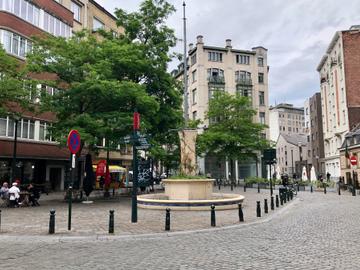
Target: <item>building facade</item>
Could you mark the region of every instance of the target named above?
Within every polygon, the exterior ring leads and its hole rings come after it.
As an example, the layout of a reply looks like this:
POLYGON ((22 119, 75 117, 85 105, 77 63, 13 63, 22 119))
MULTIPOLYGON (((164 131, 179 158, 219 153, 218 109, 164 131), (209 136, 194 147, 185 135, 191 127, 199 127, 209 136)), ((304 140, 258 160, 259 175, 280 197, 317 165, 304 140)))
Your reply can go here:
POLYGON ((282 103, 275 106, 269 108, 269 121, 270 129, 269 127, 270 141, 276 142, 280 134, 285 134, 289 135, 294 134, 306 134, 304 115, 304 108, 294 107, 292 104, 282 103))
POLYGON ((309 145, 308 148, 308 164, 314 166, 316 174, 320 174, 325 175, 324 152, 323 126, 322 119, 321 100, 321 96, 319 92, 313 95, 309 100, 309 114, 310 118, 308 138, 309 145))
POLYGON ((360 98, 358 86, 360 83, 360 53, 359 49, 360 43, 360 31, 358 26, 354 26, 347 30, 336 32, 325 54, 318 65, 317 70, 320 76, 321 100, 323 125, 324 143, 324 155, 325 171, 330 173, 336 180, 340 175, 340 162, 339 149, 345 138, 345 134, 360 121, 360 98))
POLYGON ((309 167, 307 163, 307 157, 308 147, 307 136, 304 134, 280 134, 277 141, 276 148, 276 156, 277 162, 276 166, 278 166, 282 174, 287 174, 292 178, 296 173, 296 177, 301 177, 303 167, 305 166, 309 174, 309 167))
MULTIPOLYGON (((196 45, 190 44, 188 55, 188 102, 189 106, 188 111, 189 119, 202 121, 199 132, 208 126, 209 122, 205 118, 208 107, 209 100, 215 91, 225 91, 232 94, 239 93, 250 98, 253 106, 258 111, 254 121, 268 125, 269 121, 268 106, 268 73, 269 69, 267 61, 267 49, 260 47, 255 47, 250 50, 241 50, 232 48, 231 39, 227 39, 224 47, 205 46, 203 36, 198 36, 196 45)), ((204 159, 199 159, 199 168, 201 173, 209 173, 214 177, 224 177, 228 178, 230 175, 237 179, 246 177, 252 175, 261 175, 261 170, 260 166, 257 162, 245 163, 238 161, 226 162, 220 161, 215 157, 207 157, 204 159)), ((180 67, 176 76, 180 80, 183 75, 183 68, 180 67)), ((266 130, 264 136, 269 137, 268 129, 266 130)))
MULTIPOLYGON (((0 42, 6 52, 20 61, 26 61, 26 55, 32 48, 31 36, 48 34, 68 38, 72 36, 73 31, 80 30, 85 27, 94 30, 94 17, 103 22, 105 30, 113 30, 117 33, 121 33, 121 29, 116 27, 115 18, 94 1, 75 1, 35 0, 31 1, 21 0, 0 0, 0 42), (76 20, 75 3, 82 6, 79 12, 81 16, 80 22, 76 20)), ((14 145, 15 129, 17 125, 17 140, 16 163, 13 175, 24 183, 33 183, 46 186, 54 190, 63 190, 65 186, 65 180, 68 176, 69 159, 70 155, 68 150, 60 146, 52 138, 48 128, 56 119, 53 113, 34 114, 30 112, 24 112, 19 120, 9 116, 0 116, 0 182, 9 181, 14 153, 14 145)), ((50 94, 56 93, 57 89, 40 84, 37 88, 45 90, 50 94)), ((52 74, 44 74, 42 79, 52 79, 52 74)), ((40 102, 35 97, 32 102, 40 102)), ((131 159, 131 155, 126 156, 131 159)))

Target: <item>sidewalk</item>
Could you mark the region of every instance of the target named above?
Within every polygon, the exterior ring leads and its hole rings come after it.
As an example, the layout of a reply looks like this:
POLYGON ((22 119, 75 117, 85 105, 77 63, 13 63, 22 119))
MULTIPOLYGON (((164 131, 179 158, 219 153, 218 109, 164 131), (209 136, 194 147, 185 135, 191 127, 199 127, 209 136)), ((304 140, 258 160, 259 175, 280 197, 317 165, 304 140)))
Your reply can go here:
MULTIPOLYGON (((12 208, 14 209, 2 208, 1 225, 0 235, 48 235, 49 213, 50 209, 56 209, 56 226, 55 231, 57 235, 76 236, 103 235, 108 233, 109 210, 115 210, 115 235, 126 235, 143 234, 164 232, 165 216, 165 211, 159 210, 149 210, 138 208, 138 223, 131 223, 131 197, 118 197, 114 199, 106 200, 95 200, 93 204, 72 203, 72 231, 67 231, 68 208, 68 204, 63 200, 64 192, 42 195, 40 201, 41 207, 12 208)), ((261 201, 262 213, 262 217, 271 215, 274 211, 270 209, 270 190, 261 190, 261 193, 257 193, 257 189, 247 189, 247 193, 243 191, 243 187, 235 187, 233 193, 243 194, 245 198, 243 205, 245 224, 261 219, 256 217, 256 201, 261 201), (268 198, 269 214, 264 214, 264 198, 268 198)), ((182 231, 203 229, 210 228, 210 211, 171 211, 171 231, 182 231)), ((232 210, 216 211, 216 223, 217 227, 239 224, 238 209, 232 210)), ((232 193, 229 187, 222 187, 220 192, 228 193, 232 193)), ((278 190, 274 191, 274 201, 278 190)), ((219 192, 216 186, 213 192, 219 192)), ((286 207, 286 205, 280 207, 286 207)))

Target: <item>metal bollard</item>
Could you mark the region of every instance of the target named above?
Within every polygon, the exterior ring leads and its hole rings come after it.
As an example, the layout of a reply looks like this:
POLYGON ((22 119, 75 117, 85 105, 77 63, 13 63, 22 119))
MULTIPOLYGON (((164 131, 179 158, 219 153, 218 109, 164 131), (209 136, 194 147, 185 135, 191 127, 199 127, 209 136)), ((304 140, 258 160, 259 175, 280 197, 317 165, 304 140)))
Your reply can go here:
POLYGON ((56 213, 55 209, 51 209, 50 212, 49 227, 49 234, 54 234, 55 232, 55 211, 56 213))
POLYGON ((243 214, 242 205, 240 202, 238 205, 238 210, 239 220, 240 222, 244 222, 244 218, 243 214))
POLYGON ((293 191, 290 191, 290 200, 293 200, 293 191))
POLYGON ((260 193, 260 184, 258 184, 258 193, 260 193))
POLYGON ((264 199, 264 212, 267 213, 268 213, 268 206, 267 199, 264 199))
POLYGON ((310 189, 311 193, 313 193, 313 188, 312 184, 310 189))
POLYGON ((353 185, 352 192, 352 196, 356 196, 356 190, 354 186, 353 185))
POLYGON ((218 190, 221 190, 221 183, 219 178, 218 185, 218 190))
POLYGON ((257 208, 256 209, 257 217, 261 217, 261 210, 260 201, 257 201, 257 208))
POLYGON ((280 196, 280 204, 283 205, 284 203, 284 197, 283 199, 284 195, 282 193, 280 196))
POLYGON ((289 203, 290 199, 290 193, 289 189, 286 193, 287 200, 289 203))
POLYGON ((114 210, 110 210, 109 213, 109 233, 112 234, 114 233, 114 210))
POLYGON ((274 198, 275 197, 271 196, 271 200, 270 204, 271 210, 274 210, 274 198))
POLYGON ((211 226, 214 227, 216 226, 216 222, 215 211, 215 205, 211 205, 211 226))
POLYGON ((170 231, 170 220, 171 222, 170 217, 170 208, 166 208, 166 212, 165 225, 165 231, 170 231))
POLYGON ((326 194, 327 193, 326 186, 325 184, 324 186, 324 194, 326 194))
POLYGON ((341 195, 341 191, 339 186, 338 191, 338 195, 341 195))
POLYGON ((298 193, 300 190, 299 189, 299 185, 297 185, 297 189, 298 193))
POLYGON ((234 187, 233 181, 231 181, 231 191, 233 191, 234 187))
POLYGON ((246 192, 246 184, 244 184, 244 192, 246 192))
POLYGON ((275 203, 277 208, 279 207, 279 195, 276 195, 275 203))

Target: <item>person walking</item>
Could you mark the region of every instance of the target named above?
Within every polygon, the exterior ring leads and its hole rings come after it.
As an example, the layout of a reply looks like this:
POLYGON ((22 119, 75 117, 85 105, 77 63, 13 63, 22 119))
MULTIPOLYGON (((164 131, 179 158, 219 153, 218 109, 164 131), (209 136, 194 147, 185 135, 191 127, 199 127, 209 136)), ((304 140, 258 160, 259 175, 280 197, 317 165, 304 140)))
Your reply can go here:
POLYGON ((9 195, 10 207, 18 207, 18 201, 20 197, 20 190, 17 186, 17 184, 18 183, 14 182, 8 192, 9 192, 9 195))

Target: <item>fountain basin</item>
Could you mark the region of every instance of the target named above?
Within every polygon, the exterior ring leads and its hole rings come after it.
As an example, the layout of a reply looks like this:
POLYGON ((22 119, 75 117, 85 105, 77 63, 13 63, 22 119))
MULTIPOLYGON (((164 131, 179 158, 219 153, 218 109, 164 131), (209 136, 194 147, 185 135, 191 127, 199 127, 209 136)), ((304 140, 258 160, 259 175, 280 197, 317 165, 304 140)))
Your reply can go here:
POLYGON ((169 200, 206 200, 211 199, 212 194, 212 190, 214 179, 208 179, 167 179, 161 180, 165 188, 165 194, 169 200))
POLYGON ((243 202, 245 198, 244 196, 237 194, 212 193, 210 198, 205 200, 171 200, 166 194, 162 193, 163 194, 153 194, 139 195, 137 200, 139 208, 154 209, 159 209, 163 210, 169 208, 172 210, 210 210, 211 205, 215 205, 216 209, 217 210, 234 209, 238 208, 238 204, 243 202))

